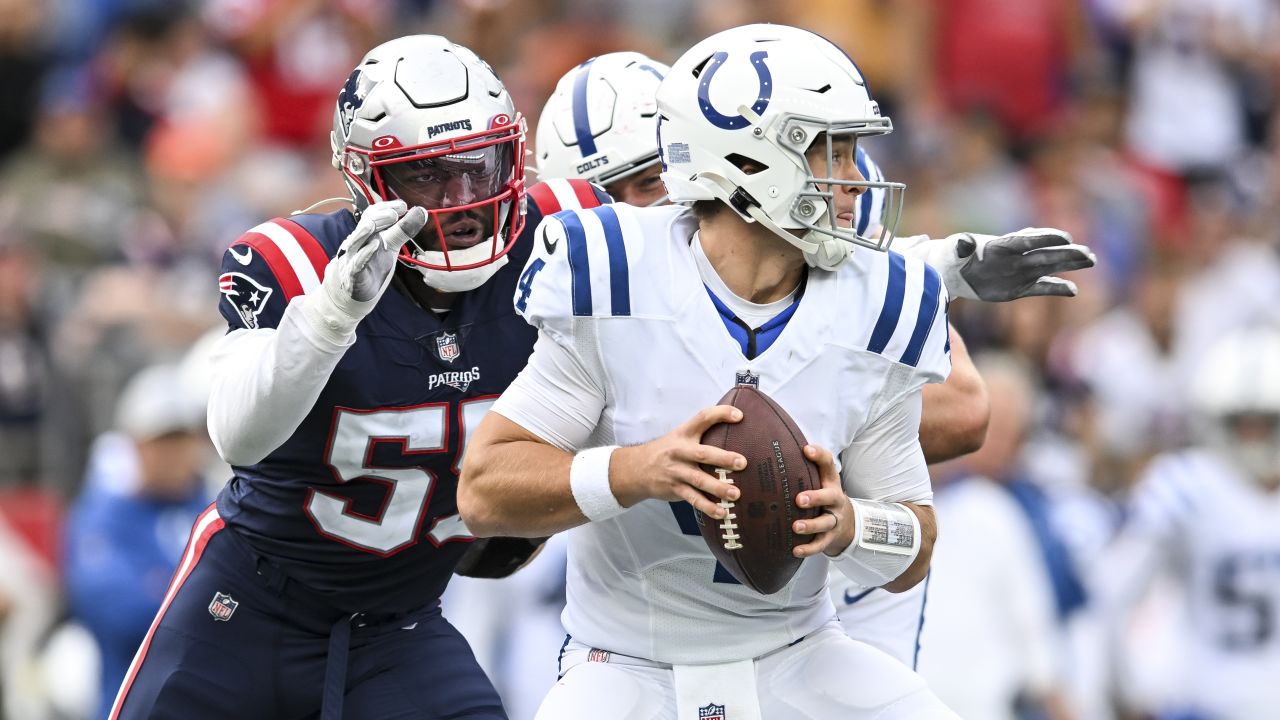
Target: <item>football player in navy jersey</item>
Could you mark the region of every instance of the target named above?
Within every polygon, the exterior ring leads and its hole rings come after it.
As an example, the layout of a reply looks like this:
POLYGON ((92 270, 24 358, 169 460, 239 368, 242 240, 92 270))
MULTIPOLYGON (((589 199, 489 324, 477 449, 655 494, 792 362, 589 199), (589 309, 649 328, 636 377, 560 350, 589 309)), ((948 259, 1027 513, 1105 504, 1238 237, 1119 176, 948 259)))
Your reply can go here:
POLYGON ((332 136, 333 162, 352 192, 355 211, 295 215, 259 224, 234 242, 224 256, 219 283, 229 331, 216 348, 208 421, 211 438, 235 475, 197 522, 172 584, 115 700, 110 718, 505 718, 501 702, 461 636, 441 617, 438 598, 464 555, 473 575, 510 573, 537 545, 526 541, 491 542, 480 551, 457 514, 455 484, 468 439, 480 419, 525 364, 537 333, 511 310, 533 232, 543 214, 608 203, 608 197, 584 181, 554 181, 524 189, 525 125, 504 87, 483 59, 441 37, 421 35, 395 39, 370 51, 348 78, 337 98, 332 136))

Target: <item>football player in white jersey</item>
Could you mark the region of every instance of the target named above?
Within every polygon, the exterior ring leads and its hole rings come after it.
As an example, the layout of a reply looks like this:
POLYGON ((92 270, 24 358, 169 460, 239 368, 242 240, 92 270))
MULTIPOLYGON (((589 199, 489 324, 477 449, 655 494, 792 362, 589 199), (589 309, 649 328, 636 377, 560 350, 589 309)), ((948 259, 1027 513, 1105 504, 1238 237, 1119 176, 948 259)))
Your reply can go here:
MULTIPOLYGON (((668 196, 659 176, 661 169, 655 132, 658 84, 671 68, 638 52, 616 52, 589 59, 564 75, 544 107, 538 123, 536 157, 541 178, 573 177, 599 183, 614 199, 641 207, 665 202, 668 196)), ((962 282, 958 266, 962 258, 953 250, 962 235, 934 241, 925 236, 894 237, 892 249, 937 263, 952 297, 998 297, 1006 299, 1039 294, 1074 294, 1071 283, 1051 277, 1057 273, 1091 266, 1095 259, 1086 247, 1071 244, 1067 234, 1045 229, 1002 237, 978 236, 1002 249, 1013 242, 1030 242, 1020 253, 993 251, 971 262, 995 264, 1000 271, 965 272, 981 290, 962 282), (1054 254, 1041 252, 1053 246, 1054 254)), ((940 462, 971 452, 983 442, 988 411, 985 389, 961 339, 951 327, 952 371, 945 382, 924 387, 921 443, 928 463, 940 462)), ((870 643, 914 667, 927 581, 897 594, 855 585, 840 572, 831 573, 832 597, 850 636, 870 643)), ((870 186, 856 202, 854 227, 860 235, 878 234, 887 211, 896 212, 885 176, 863 147, 857 146, 856 166, 870 186)))
POLYGON ((1184 707, 1158 709, 1179 712, 1178 717, 1235 720, 1274 717, 1280 704, 1280 659, 1280 499, 1280 328, 1261 326, 1226 336, 1209 351, 1191 391, 1192 406, 1197 414, 1203 440, 1200 446, 1156 457, 1135 489, 1129 520, 1099 568, 1096 591, 1116 630, 1109 635, 1119 638, 1130 611, 1162 569, 1171 570, 1185 595, 1190 620, 1178 626, 1186 652, 1179 681, 1184 707))
POLYGON ((851 60, 833 45, 804 30, 759 24, 721 32, 696 45, 675 64, 658 91, 659 140, 670 199, 695 205, 561 213, 545 223, 516 295, 517 309, 540 330, 531 364, 475 431, 459 491, 461 511, 473 532, 539 536, 571 528, 564 674, 539 711, 543 718, 954 718, 907 667, 842 633, 825 589, 828 559, 863 584, 905 590, 924 578, 935 532, 928 477, 918 439, 921 387, 949 373, 945 291, 938 274, 921 262, 883 251, 889 234, 862 238, 853 229, 854 202, 867 185, 854 164, 856 139, 890 131, 851 60), (754 381, 792 414, 811 444, 805 452, 821 469, 823 486, 796 496, 798 504, 826 511, 815 520, 798 521, 795 531, 814 538, 794 551, 808 560, 783 590, 767 597, 734 582, 716 582, 716 563, 691 521, 689 504, 714 518, 725 516, 717 501, 737 499, 737 489, 700 470, 699 463, 741 469, 743 456, 698 443, 704 429, 741 414, 714 401, 737 380, 754 381), (905 546, 892 548, 861 529, 888 523, 905 546))

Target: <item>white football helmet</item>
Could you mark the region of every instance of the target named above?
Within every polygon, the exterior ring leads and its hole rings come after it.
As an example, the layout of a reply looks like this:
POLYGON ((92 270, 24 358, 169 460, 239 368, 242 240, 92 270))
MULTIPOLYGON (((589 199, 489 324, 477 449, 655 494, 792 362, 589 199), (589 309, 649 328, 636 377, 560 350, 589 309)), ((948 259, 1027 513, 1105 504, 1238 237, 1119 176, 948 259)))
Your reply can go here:
POLYGON ((881 115, 858 68, 840 48, 814 33, 782 25, 754 24, 719 32, 696 45, 678 59, 658 90, 659 148, 665 171, 662 176, 673 202, 721 200, 746 220, 758 222, 801 249, 810 265, 831 269, 843 262, 855 245, 883 251, 891 241, 906 185, 899 183, 848 180, 815 176, 805 154, 817 137, 826 135, 828 167, 834 167, 831 140, 844 136, 861 137, 886 134, 893 128, 890 119, 881 115), (886 193, 886 219, 878 237, 861 237, 854 228, 838 227, 832 189, 836 186, 881 187, 886 193), (740 167, 748 162, 763 170, 748 175, 740 167), (788 230, 805 230, 798 237, 788 230))
POLYGON ((658 162, 656 127, 658 86, 670 68, 637 52, 615 52, 592 58, 565 74, 544 107, 536 129, 539 178, 582 178, 603 186, 640 172, 658 162))
POLYGON ((337 99, 331 136, 332 165, 342 172, 358 210, 381 200, 399 199, 428 211, 428 224, 402 251, 401 260, 421 271, 427 284, 446 293, 477 288, 508 261, 506 256, 524 226, 524 119, 515 111, 510 95, 488 65, 470 50, 439 36, 415 35, 391 40, 369 51, 348 78, 337 99))
POLYGON ((1191 400, 1206 441, 1256 481, 1274 483, 1280 480, 1280 327, 1259 326, 1230 334, 1209 349, 1191 388, 1191 400))

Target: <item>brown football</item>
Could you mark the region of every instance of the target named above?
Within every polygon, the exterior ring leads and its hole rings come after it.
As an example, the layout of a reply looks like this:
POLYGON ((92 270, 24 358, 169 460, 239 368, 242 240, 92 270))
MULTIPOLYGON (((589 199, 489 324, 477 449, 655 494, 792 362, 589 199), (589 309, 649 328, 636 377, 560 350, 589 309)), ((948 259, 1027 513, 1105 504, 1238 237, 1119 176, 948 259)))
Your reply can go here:
POLYGON ((817 511, 796 507, 794 500, 800 492, 821 487, 818 467, 803 456, 806 439, 793 420, 777 403, 754 387, 739 385, 730 390, 718 403, 738 407, 744 417, 739 423, 724 423, 713 426, 703 434, 700 442, 742 454, 747 460, 747 468, 738 472, 703 465, 708 473, 725 475, 727 480, 738 486, 741 494, 738 501, 721 503, 729 508, 729 515, 721 521, 694 511, 702 536, 718 561, 741 583, 763 594, 772 594, 782 589, 798 570, 802 561, 791 553, 794 547, 809 541, 812 537, 793 534, 792 527, 795 520, 816 517, 817 511))

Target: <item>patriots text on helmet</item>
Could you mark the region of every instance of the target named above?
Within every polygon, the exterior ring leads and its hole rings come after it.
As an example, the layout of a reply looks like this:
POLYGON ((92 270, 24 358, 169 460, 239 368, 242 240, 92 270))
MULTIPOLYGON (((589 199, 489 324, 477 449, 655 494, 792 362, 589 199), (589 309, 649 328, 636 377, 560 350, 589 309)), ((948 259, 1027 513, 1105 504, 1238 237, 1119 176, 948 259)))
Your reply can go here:
POLYGON ((434 125, 427 128, 428 135, 428 139, 432 138, 441 133, 462 130, 472 131, 472 124, 470 119, 462 119, 434 125))

